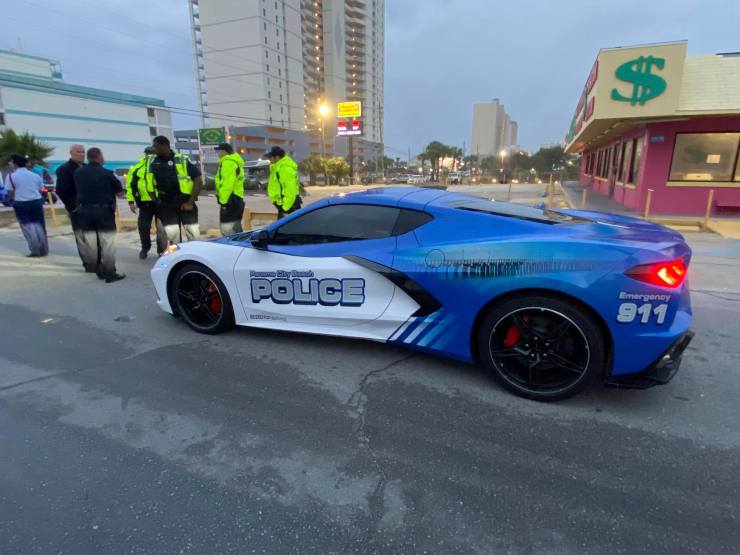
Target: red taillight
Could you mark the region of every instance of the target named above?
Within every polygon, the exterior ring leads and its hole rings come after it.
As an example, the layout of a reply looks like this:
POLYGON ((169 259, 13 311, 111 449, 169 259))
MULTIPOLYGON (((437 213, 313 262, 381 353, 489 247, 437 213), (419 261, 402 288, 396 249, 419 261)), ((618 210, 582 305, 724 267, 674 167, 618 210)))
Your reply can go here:
POLYGON ((625 273, 635 279, 656 285, 665 287, 678 288, 683 282, 687 272, 687 267, 683 258, 671 261, 641 265, 632 268, 625 273))

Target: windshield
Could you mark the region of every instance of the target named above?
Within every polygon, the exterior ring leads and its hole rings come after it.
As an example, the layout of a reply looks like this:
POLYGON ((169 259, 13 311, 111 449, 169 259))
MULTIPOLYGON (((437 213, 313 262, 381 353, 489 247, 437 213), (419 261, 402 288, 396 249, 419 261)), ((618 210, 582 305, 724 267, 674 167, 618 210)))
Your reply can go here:
POLYGON ((466 199, 449 202, 447 205, 457 209, 490 214, 499 216, 516 218, 548 224, 575 223, 580 223, 589 222, 590 220, 549 209, 541 209, 528 206, 509 203, 497 202, 484 199, 466 199))

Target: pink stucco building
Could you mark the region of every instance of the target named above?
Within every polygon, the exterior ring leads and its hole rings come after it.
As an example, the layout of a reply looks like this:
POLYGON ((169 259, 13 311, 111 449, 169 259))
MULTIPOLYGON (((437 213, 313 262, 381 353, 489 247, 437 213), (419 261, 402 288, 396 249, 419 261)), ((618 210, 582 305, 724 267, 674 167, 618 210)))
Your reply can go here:
POLYGON ((582 184, 634 210, 644 210, 652 189, 650 211, 659 214, 703 215, 709 201, 711 214, 737 214, 740 209, 740 53, 685 57, 686 42, 602 50, 591 70, 566 139, 567 151, 582 153, 580 179, 582 184))

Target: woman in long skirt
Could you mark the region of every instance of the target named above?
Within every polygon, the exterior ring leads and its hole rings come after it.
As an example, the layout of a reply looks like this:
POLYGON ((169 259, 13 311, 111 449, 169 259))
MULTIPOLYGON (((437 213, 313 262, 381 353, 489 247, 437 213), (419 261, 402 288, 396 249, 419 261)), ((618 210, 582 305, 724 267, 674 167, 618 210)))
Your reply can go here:
POLYGON ((29 257, 42 257, 48 255, 48 242, 44 216, 42 191, 43 182, 40 176, 26 168, 28 161, 23 155, 11 155, 11 166, 15 169, 6 179, 6 187, 13 202, 13 208, 30 251, 29 257))

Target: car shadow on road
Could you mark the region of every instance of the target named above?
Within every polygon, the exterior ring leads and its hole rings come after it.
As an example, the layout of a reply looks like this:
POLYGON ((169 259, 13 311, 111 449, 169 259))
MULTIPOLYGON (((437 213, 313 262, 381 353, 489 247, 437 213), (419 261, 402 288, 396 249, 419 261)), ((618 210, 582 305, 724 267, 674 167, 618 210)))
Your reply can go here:
MULTIPOLYGON (((418 350, 405 348, 394 345, 360 339, 309 334, 298 332, 240 327, 222 337, 230 349, 249 341, 252 347, 272 356, 276 353, 290 353, 295 364, 314 359, 319 352, 324 362, 335 360, 338 365, 345 367, 356 364, 370 371, 385 365, 390 361, 413 357, 394 366, 393 371, 383 378, 410 381, 437 390, 445 390, 454 395, 469 393, 492 401, 517 399, 514 395, 504 390, 481 365, 437 356, 418 350)), ((649 390, 619 389, 604 386, 597 380, 585 391, 575 397, 555 404, 564 408, 589 409, 597 412, 614 410, 626 412, 649 408, 655 398, 670 394, 670 385, 649 390)), ((533 406, 544 406, 541 402, 518 398, 523 403, 533 406)), ((303 366, 306 373, 312 370, 303 366)))

